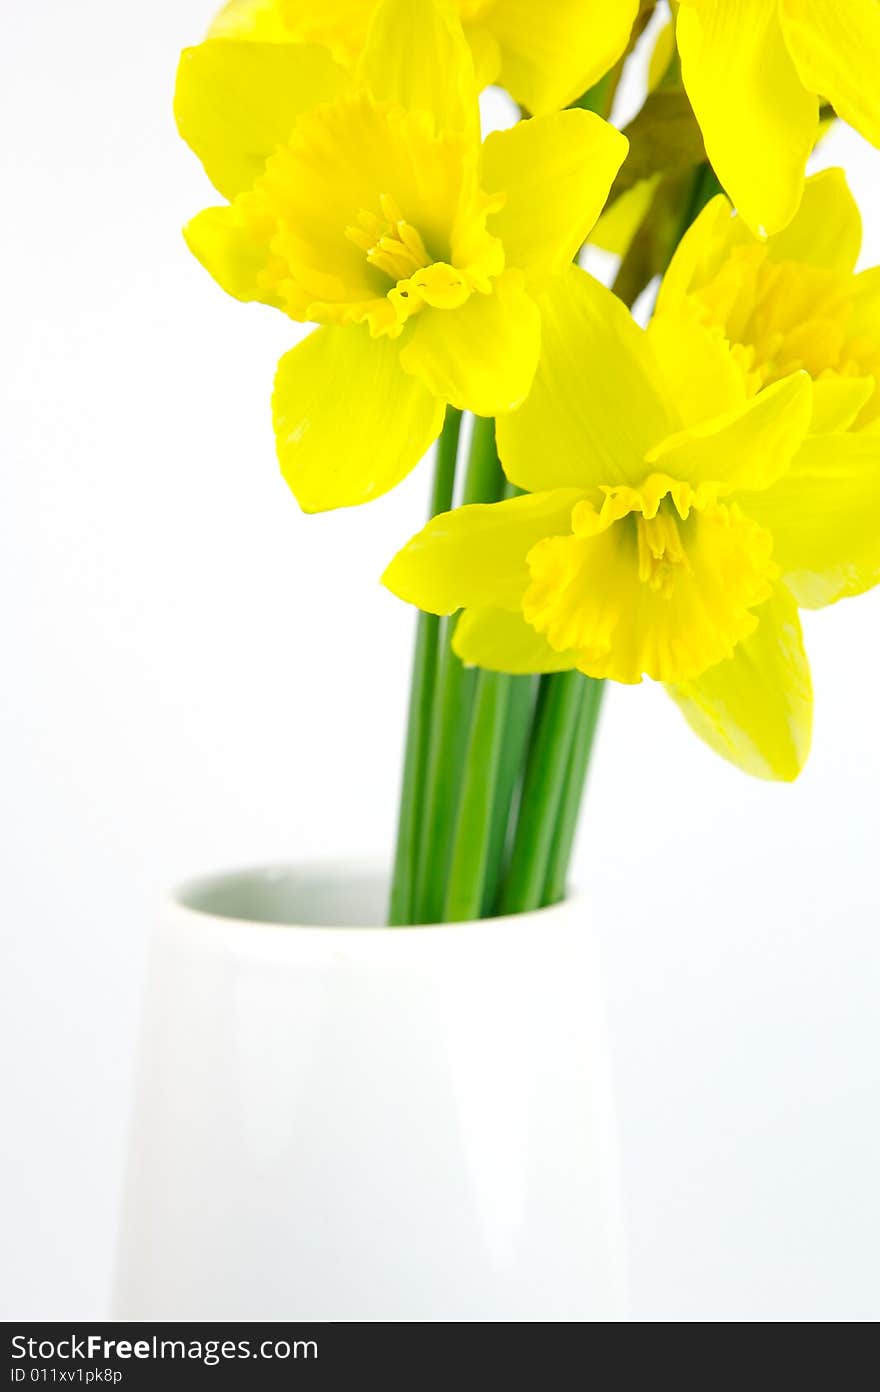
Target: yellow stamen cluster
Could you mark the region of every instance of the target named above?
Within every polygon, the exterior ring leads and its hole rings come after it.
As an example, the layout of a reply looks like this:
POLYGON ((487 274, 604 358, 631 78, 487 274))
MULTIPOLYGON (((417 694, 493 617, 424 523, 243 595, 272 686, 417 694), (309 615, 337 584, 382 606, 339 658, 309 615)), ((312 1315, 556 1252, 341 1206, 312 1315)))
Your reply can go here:
POLYGON ((382 217, 363 209, 357 215, 356 225, 346 227, 345 234, 348 240, 365 252, 367 261, 390 277, 395 284, 410 277, 417 271, 430 265, 432 260, 418 231, 404 220, 396 203, 389 194, 381 194, 379 199, 382 217))
POLYGON ((419 231, 403 217, 398 205, 391 195, 384 193, 379 196, 381 215, 362 209, 358 212, 355 224, 345 227, 345 237, 364 252, 368 263, 389 277, 393 283, 387 294, 387 299, 394 312, 398 328, 425 304, 444 309, 457 308, 466 301, 476 287, 488 294, 492 283, 477 269, 470 275, 443 261, 433 259, 419 231))
POLYGON ((587 498, 575 505, 571 518, 572 534, 551 536, 533 547, 526 558, 532 582, 523 597, 523 617, 557 653, 574 653, 577 666, 591 676, 638 683, 643 673, 662 681, 688 680, 733 653, 736 644, 755 630, 757 607, 769 598, 777 571, 772 559, 772 536, 743 515, 736 503, 718 502, 719 484, 690 485, 662 474, 652 474, 637 488, 625 485, 604 488, 601 508, 587 498))
POLYGON ((682 543, 676 518, 670 510, 662 507, 653 518, 636 513, 636 521, 638 548, 638 570, 639 580, 664 597, 669 598, 672 594, 677 570, 682 567, 687 574, 691 574, 692 570, 682 543))

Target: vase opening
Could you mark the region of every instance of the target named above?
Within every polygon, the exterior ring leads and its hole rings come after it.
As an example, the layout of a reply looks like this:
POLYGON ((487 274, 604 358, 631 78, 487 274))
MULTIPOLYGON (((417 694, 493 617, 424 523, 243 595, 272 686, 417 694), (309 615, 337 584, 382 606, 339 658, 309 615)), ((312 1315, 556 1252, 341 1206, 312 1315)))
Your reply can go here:
POLYGON ((359 870, 328 864, 324 867, 283 866, 253 869, 199 878, 184 885, 175 896, 175 903, 183 909, 221 919, 288 927, 301 926, 335 928, 380 928, 386 925, 388 886, 387 876, 377 871, 359 870))

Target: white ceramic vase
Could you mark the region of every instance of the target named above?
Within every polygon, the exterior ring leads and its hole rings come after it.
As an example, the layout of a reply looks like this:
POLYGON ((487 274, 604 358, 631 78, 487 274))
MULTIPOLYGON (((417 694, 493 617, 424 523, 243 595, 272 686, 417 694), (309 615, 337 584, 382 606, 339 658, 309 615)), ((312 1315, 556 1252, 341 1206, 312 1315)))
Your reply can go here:
POLYGON ((386 891, 382 878, 346 865, 256 871, 190 883, 167 904, 152 952, 118 1257, 114 1316, 123 1320, 300 1321, 616 1321, 624 1318, 614 1133, 596 945, 583 899, 525 915, 466 924, 399 929, 381 927, 386 891))

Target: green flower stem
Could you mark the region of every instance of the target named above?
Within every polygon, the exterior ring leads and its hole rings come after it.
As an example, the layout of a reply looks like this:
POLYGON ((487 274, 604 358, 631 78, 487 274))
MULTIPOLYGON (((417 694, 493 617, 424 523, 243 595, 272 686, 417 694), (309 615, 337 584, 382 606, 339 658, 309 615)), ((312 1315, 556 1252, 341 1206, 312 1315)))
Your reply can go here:
MULTIPOLYGON (((434 709, 425 783, 425 793, 412 923, 442 922, 463 778, 463 758, 468 747, 477 674, 475 669, 466 669, 451 648, 455 617, 441 622, 439 693, 434 709)), ((504 482, 495 448, 494 420, 475 418, 462 504, 497 501, 503 494, 504 482)))
MULTIPOLYGON (((490 835, 486 855, 482 916, 493 916, 496 911, 499 886, 504 867, 514 820, 515 807, 521 788, 527 746, 535 707, 538 679, 532 675, 511 677, 511 683, 505 733, 501 752, 490 835)), ((506 498, 521 496, 524 491, 508 482, 502 495, 506 498)))
POLYGON ((475 417, 473 424, 473 432, 467 472, 464 485, 462 505, 498 501, 504 494, 506 483, 498 458, 495 441, 495 422, 492 418, 475 417))
POLYGON ((533 725, 516 830, 509 869, 502 885, 499 903, 500 912, 510 914, 539 908, 544 901, 550 854, 559 819, 570 758, 570 751, 581 707, 583 676, 575 671, 542 677, 533 725))
POLYGON ((510 677, 511 683, 506 724, 492 814, 492 824, 487 852, 482 916, 492 916, 496 909, 499 885, 504 868, 513 821, 514 805, 520 789, 528 739, 534 713, 538 680, 531 676, 510 677))
MULTIPOLYGON (((394 867, 389 910, 389 925, 398 926, 413 922, 426 778, 439 656, 440 621, 437 616, 419 612, 417 623, 394 867)), ((429 516, 448 510, 452 503, 462 412, 448 407, 438 446, 429 516)))
POLYGON ((434 714, 426 781, 425 806, 422 823, 418 870, 418 885, 412 923, 442 922, 446 878, 458 800, 462 759, 466 748, 477 673, 475 669, 466 669, 450 648, 455 619, 444 619, 441 624, 439 689, 434 714))
POLYGON ((452 504, 462 417, 462 412, 452 407, 447 407, 443 428, 439 439, 430 507, 429 518, 450 509, 452 504))
POLYGON ((560 902, 566 895, 568 873, 595 735, 605 691, 605 682, 583 677, 580 703, 557 822, 550 851, 543 902, 549 904, 560 902))
POLYGON ((487 858, 492 836, 493 816, 501 769, 501 757, 513 677, 484 670, 479 672, 468 744, 444 907, 444 921, 453 922, 479 918, 483 907, 487 870, 487 858))

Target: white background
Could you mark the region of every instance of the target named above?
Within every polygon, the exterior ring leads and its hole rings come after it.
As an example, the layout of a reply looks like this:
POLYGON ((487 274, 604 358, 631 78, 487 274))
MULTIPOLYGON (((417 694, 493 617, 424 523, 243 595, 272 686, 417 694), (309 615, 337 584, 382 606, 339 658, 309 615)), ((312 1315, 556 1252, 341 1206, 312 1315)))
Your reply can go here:
MULTIPOLYGON (((421 521, 428 469, 368 510, 303 518, 276 472, 268 406, 274 364, 298 331, 279 314, 228 300, 185 252, 178 226, 212 196, 194 159, 176 137, 169 107, 178 48, 201 37, 210 0, 160 0, 134 8, 110 0, 50 1, 6 14, 0 87, 4 205, 2 220, 2 762, 3 970, 0 1011, 6 1137, 0 1161, 5 1254, 0 1311, 4 1318, 92 1318, 106 1313, 145 945, 161 889, 194 871, 283 858, 388 852, 393 824, 413 616, 375 582, 386 559, 421 521)), ((870 1321, 880 1316, 880 1081, 878 855, 880 595, 805 618, 816 686, 815 751, 796 787, 752 783, 695 742, 659 688, 612 690, 578 852, 579 879, 591 885, 604 947, 623 1146, 635 1317, 644 1321, 870 1321)), ((867 218, 865 264, 880 261, 880 156, 841 128, 825 143, 820 162, 845 164, 867 218)))

